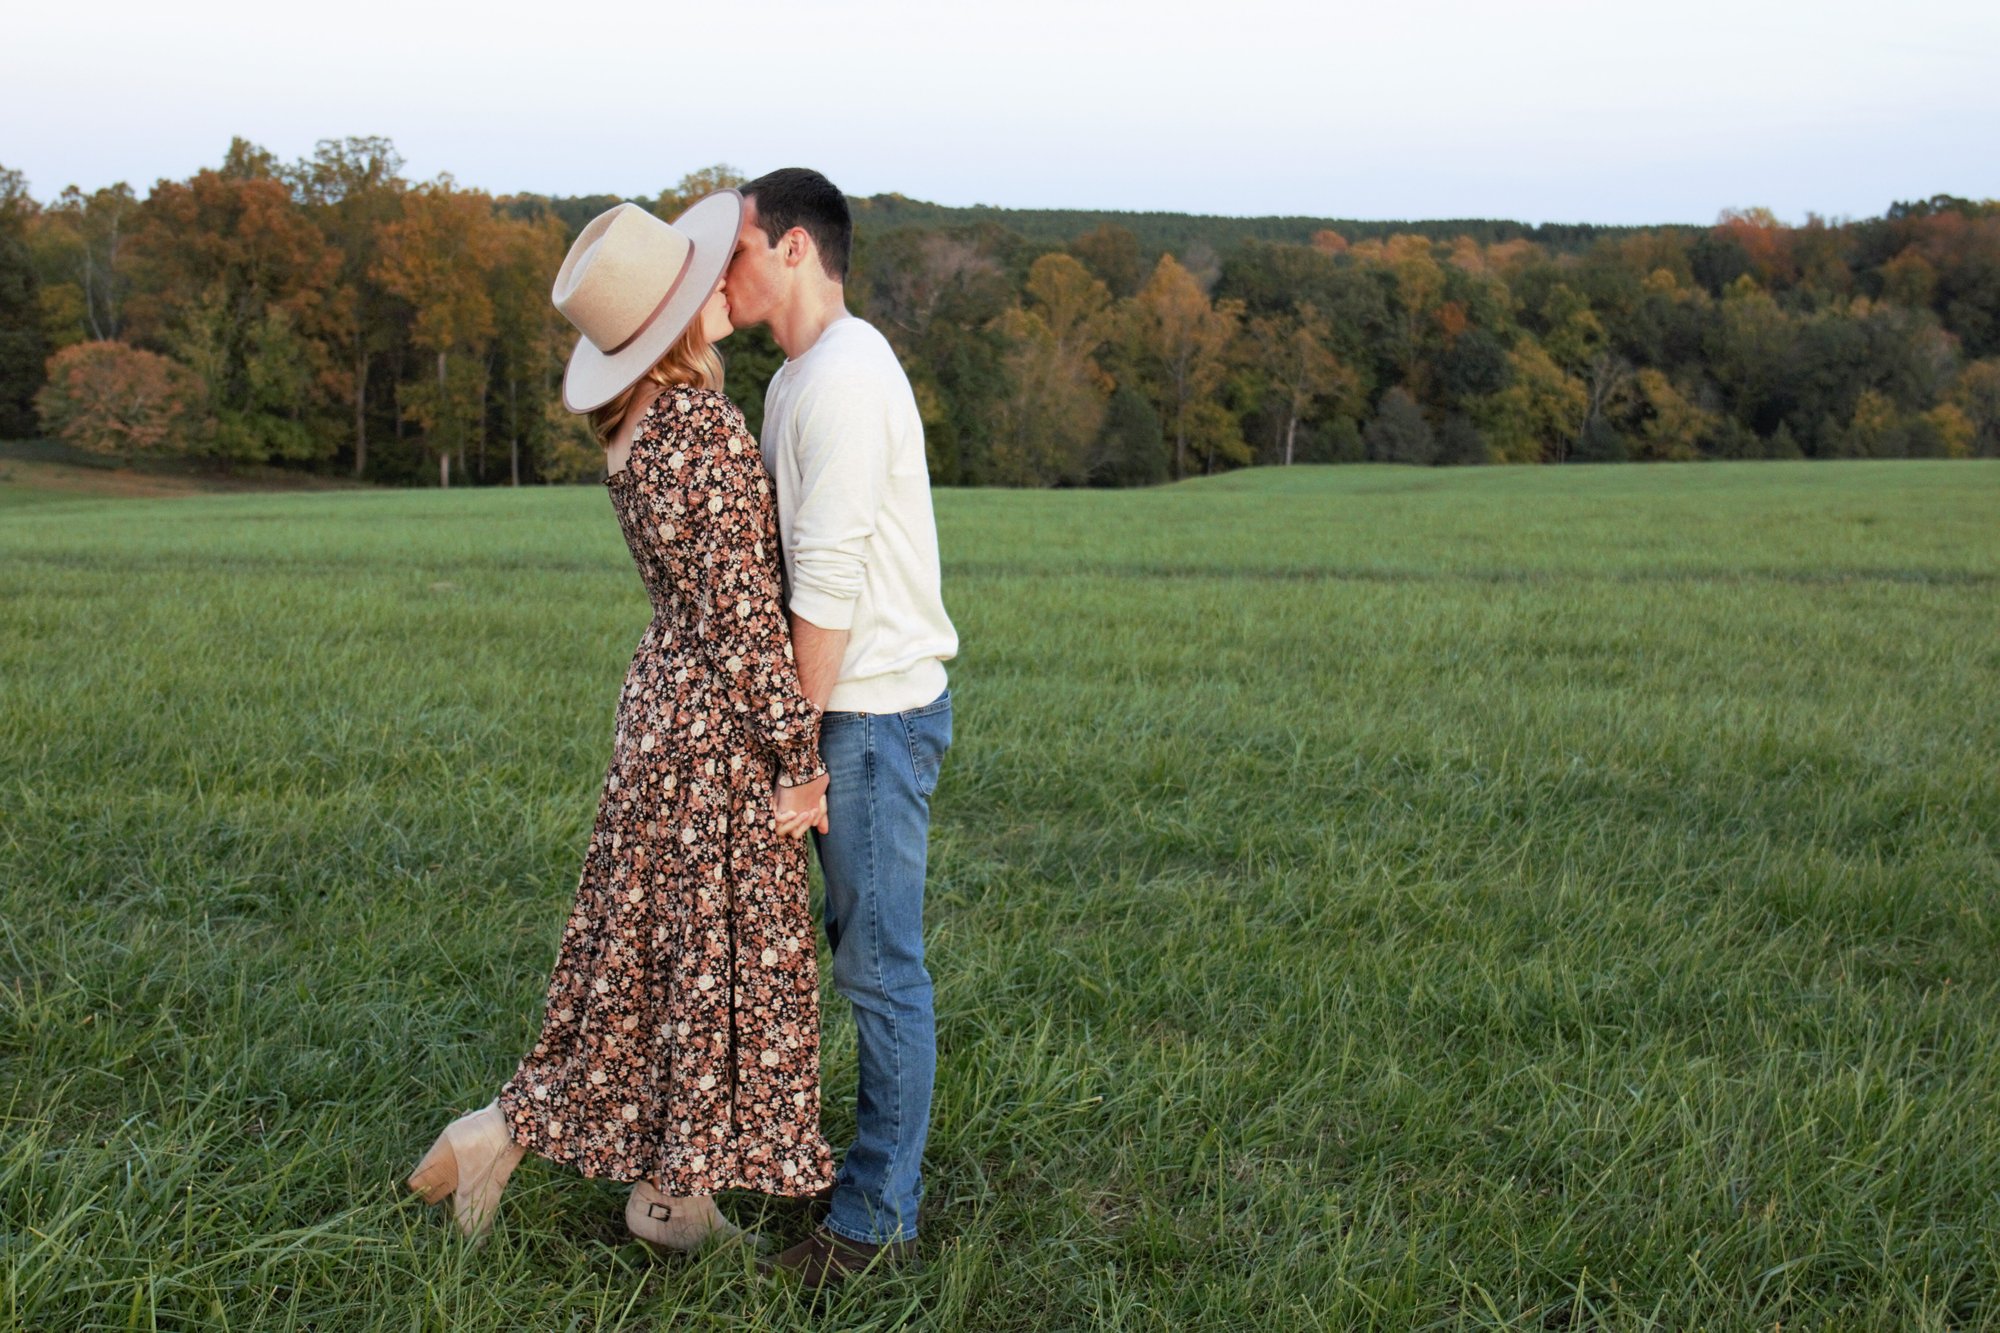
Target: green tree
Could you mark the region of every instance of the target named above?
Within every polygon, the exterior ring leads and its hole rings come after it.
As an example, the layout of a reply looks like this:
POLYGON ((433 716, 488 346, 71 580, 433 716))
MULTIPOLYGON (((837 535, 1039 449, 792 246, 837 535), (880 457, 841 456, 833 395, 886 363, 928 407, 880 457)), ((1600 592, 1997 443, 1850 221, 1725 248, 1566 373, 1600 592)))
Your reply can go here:
POLYGON ((557 395, 543 400, 541 430, 542 448, 538 459, 540 475, 544 481, 561 483, 599 480, 605 475, 606 461, 604 448, 591 431, 586 415, 569 413, 557 395))
POLYGON ((1632 411, 1636 401, 1634 367, 1622 357, 1608 351, 1600 351, 1591 357, 1579 379, 1584 389, 1586 405, 1583 433, 1591 435, 1600 443, 1599 458, 1605 461, 1626 456, 1627 450, 1622 438, 1621 424, 1632 411))
POLYGON ((1006 342, 998 321, 1016 299, 1005 268, 1011 244, 1007 235, 991 227, 961 229, 948 233, 899 230, 857 249, 856 263, 846 288, 852 307, 876 324, 892 344, 908 372, 922 417, 933 482, 941 484, 978 484, 988 479, 991 425, 998 401, 1007 393, 1006 342))
POLYGON ((1247 344, 1265 393, 1276 406, 1276 419, 1282 423, 1282 463, 1288 466, 1294 462, 1299 426, 1324 399, 1335 415, 1351 415, 1358 410, 1360 391, 1358 377, 1333 354, 1330 345, 1332 334, 1328 321, 1312 303, 1304 302, 1290 315, 1257 317, 1247 325, 1247 344))
POLYGON ((129 244, 139 218, 139 204, 129 186, 121 183, 86 194, 74 185, 65 188, 53 206, 42 212, 37 248, 45 286, 52 292, 50 331, 57 342, 118 340, 125 332, 124 304, 131 287, 129 244))
POLYGON ((1469 328, 1465 333, 1453 340, 1441 361, 1439 383, 1443 395, 1449 402, 1464 403, 1490 397, 1504 389, 1512 374, 1506 343, 1485 328, 1469 328))
POLYGON ((1798 335, 1793 320, 1772 297, 1746 275, 1731 284, 1718 304, 1703 347, 1708 372, 1720 388, 1730 414, 1760 434, 1769 435, 1782 422, 1787 405, 1783 394, 1788 377, 1787 363, 1798 335))
POLYGON ((1363 434, 1370 460, 1385 462, 1430 465, 1437 460, 1437 440, 1415 398, 1399 385, 1385 392, 1375 414, 1363 434))
POLYGON ((36 430, 35 399, 45 380, 46 345, 41 315, 40 286, 27 241, 28 225, 36 210, 22 173, 0 166, 0 436, 28 436, 36 430))
POLYGON ((1475 465, 1491 462, 1491 451, 1483 432, 1468 415, 1460 412, 1447 415, 1437 431, 1436 463, 1443 465, 1475 465))
POLYGON ((1136 236, 1129 229, 1106 222, 1069 242, 1068 251, 1106 285, 1113 297, 1121 299, 1135 295, 1146 273, 1136 236))
POLYGON ((1582 374, 1603 349, 1607 339, 1604 327, 1585 297, 1565 283, 1558 283, 1549 293, 1538 312, 1541 344, 1552 360, 1572 374, 1582 374))
POLYGON ((1110 397, 1103 425, 1094 453, 1091 475, 1092 484, 1115 486, 1145 486, 1168 480, 1171 462, 1170 449, 1151 398, 1136 384, 1121 381, 1110 397))

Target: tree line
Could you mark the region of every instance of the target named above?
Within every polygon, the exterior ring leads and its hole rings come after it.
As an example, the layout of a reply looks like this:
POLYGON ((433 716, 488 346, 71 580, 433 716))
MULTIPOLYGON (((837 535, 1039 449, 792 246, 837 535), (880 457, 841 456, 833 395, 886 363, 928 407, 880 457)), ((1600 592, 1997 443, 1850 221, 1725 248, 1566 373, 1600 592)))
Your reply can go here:
MULTIPOLYGON (((1441 464, 1812 457, 2000 456, 2000 202, 1942 197, 1891 206, 1880 219, 1787 225, 1760 209, 1725 212, 1713 227, 1529 227, 1502 222, 1400 224, 953 209, 882 195, 859 200, 849 305, 884 331, 910 370, 938 484, 1139 485, 1252 464, 1364 461, 1441 464)), ((412 183, 388 140, 350 137, 290 164, 238 139, 218 166, 138 195, 124 183, 36 202, 19 173, 0 168, 0 437, 45 434, 129 457, 156 451, 340 473, 390 484, 524 484, 601 476, 602 454, 556 392, 574 333, 549 304, 549 284, 572 238, 612 197, 491 196, 443 177, 412 183)), ((751 330, 726 343, 731 391, 759 426, 763 388, 782 357, 766 334, 751 330)), ((718 165, 641 202, 665 218, 739 175, 718 165)))

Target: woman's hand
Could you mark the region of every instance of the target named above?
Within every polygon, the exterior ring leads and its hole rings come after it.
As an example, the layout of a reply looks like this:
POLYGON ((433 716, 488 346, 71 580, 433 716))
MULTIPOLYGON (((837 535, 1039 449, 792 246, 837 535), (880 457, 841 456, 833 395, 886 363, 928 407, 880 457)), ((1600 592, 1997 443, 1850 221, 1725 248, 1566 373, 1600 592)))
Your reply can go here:
POLYGON ((812 780, 792 786, 774 785, 774 809, 778 834, 783 837, 800 838, 811 828, 825 834, 829 829, 825 796, 829 783, 829 775, 823 774, 812 780))

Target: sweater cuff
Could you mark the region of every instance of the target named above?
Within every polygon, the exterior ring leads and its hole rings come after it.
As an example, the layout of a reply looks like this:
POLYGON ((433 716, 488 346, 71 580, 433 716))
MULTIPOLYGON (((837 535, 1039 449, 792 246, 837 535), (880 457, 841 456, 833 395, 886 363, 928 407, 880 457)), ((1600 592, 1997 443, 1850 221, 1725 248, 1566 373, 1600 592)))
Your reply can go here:
POLYGON ((807 587, 798 587, 793 590, 790 605, 793 614, 821 629, 839 631, 851 629, 858 597, 840 597, 807 587))

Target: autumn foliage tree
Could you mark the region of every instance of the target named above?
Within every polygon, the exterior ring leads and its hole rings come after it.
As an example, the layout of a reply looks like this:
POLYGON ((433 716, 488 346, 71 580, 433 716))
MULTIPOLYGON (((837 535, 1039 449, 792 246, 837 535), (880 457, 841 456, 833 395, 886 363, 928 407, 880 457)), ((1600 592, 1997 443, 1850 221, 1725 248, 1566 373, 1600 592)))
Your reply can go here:
POLYGON ((1273 420, 1281 425, 1280 461, 1289 467, 1294 461, 1299 425, 1323 401, 1335 414, 1351 418, 1360 404, 1359 379, 1331 350, 1331 326, 1314 304, 1305 301, 1289 314, 1257 317, 1248 323, 1246 353, 1276 409, 1273 420))
POLYGON ((143 204, 134 238, 134 290, 125 308, 132 342, 170 353, 201 378, 208 450, 225 459, 318 461, 330 457, 339 443, 334 414, 340 385, 328 338, 334 327, 338 255, 300 209, 265 155, 238 140, 221 170, 204 170, 185 183, 161 182, 143 204))
POLYGON ((74 343, 49 358, 46 382, 35 399, 45 432, 76 447, 96 453, 116 455, 129 465, 138 454, 183 452, 192 445, 199 386, 192 372, 165 357, 113 341, 74 343))
POLYGON ((1080 484, 1089 478, 1092 448, 1099 436, 1113 384, 1095 357, 1112 333, 1108 287, 1072 256, 1053 252, 1033 261, 1026 286, 1029 305, 1008 309, 999 323, 1009 345, 1005 366, 1008 391, 996 402, 992 448, 993 480, 1012 485, 1080 484))
MULTIPOLYGON (((1763 208, 1729 209, 1711 227, 1526 226, 1500 221, 1393 223, 948 209, 892 195, 853 201, 857 226, 849 308, 884 331, 910 375, 937 484, 1140 485, 1259 462, 1392 459, 1438 464, 2000 455, 2000 203, 1940 195, 1890 206, 1880 218, 1788 224, 1763 208)), ((412 184, 386 139, 328 139, 294 164, 237 139, 218 166, 139 194, 123 184, 65 189, 37 204, 16 173, 0 172, 0 433, 27 433, 51 351, 110 341, 166 359, 183 418, 171 436, 221 462, 268 462, 395 483, 523 483, 599 476, 603 451, 559 402, 560 373, 574 333, 549 305, 548 284, 571 238, 615 197, 490 196, 444 178, 412 184)), ((784 356, 765 330, 745 329, 725 346, 730 391, 757 429, 764 386, 784 356)), ((663 218, 742 176, 717 164, 641 198, 663 218)))
POLYGON ((293 191, 338 258, 337 282, 328 305, 327 340, 339 352, 340 370, 335 382, 350 406, 352 474, 366 476, 368 459, 368 396, 373 366, 395 347, 399 330, 392 296, 378 274, 383 232, 400 218, 406 185, 401 178, 402 158, 385 138, 352 138, 320 141, 313 155, 292 171, 293 191))
POLYGON ((1249 451, 1234 421, 1214 398, 1227 370, 1225 357, 1236 334, 1243 308, 1240 302, 1229 300, 1213 304, 1189 271, 1169 255, 1163 255, 1131 304, 1127 326, 1136 361, 1143 367, 1148 385, 1172 446, 1172 476, 1188 476, 1190 452, 1200 459, 1206 472, 1219 464, 1248 462, 1249 451))
POLYGON ((542 439, 547 416, 542 407, 559 394, 561 378, 576 332, 547 299, 552 274, 558 269, 568 244, 559 220, 545 213, 500 228, 487 283, 495 318, 489 410, 507 442, 509 484, 521 485, 524 451, 542 439))
POLYGON ((417 188, 405 199, 402 216, 382 229, 380 256, 371 272, 387 291, 407 302, 414 314, 409 337, 429 368, 404 384, 399 395, 405 416, 422 427, 434 443, 441 485, 449 485, 453 452, 462 474, 468 440, 482 441, 486 386, 484 355, 494 328, 494 306, 486 287, 486 274, 501 258, 501 236, 493 222, 491 199, 480 193, 460 190, 446 178, 417 188))

